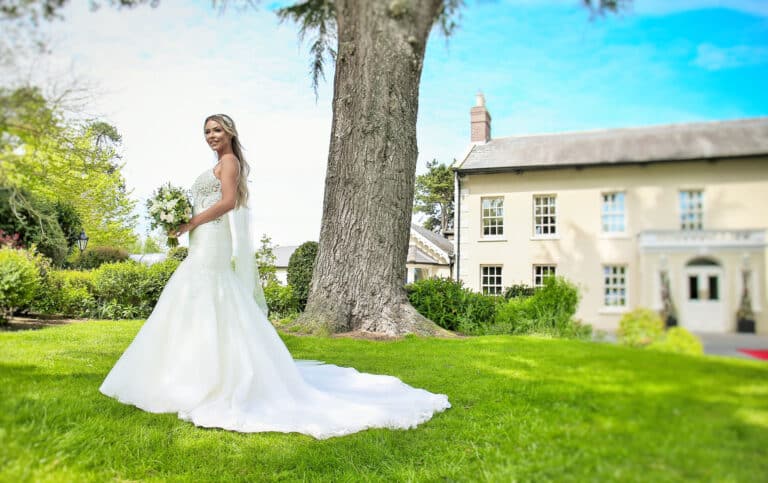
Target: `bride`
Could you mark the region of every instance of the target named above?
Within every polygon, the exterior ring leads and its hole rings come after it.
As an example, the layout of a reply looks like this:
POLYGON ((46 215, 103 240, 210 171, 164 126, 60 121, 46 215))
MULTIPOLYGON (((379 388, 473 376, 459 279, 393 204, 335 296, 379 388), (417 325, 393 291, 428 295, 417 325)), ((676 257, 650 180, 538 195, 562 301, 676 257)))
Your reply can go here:
POLYGON ((450 407, 447 396, 412 387, 391 376, 361 373, 353 369, 311 361, 295 361, 268 320, 266 303, 258 279, 247 208, 248 195, 247 178, 250 168, 244 157, 234 121, 223 113, 207 117, 204 123, 205 139, 218 156, 218 164, 200 174, 192 186, 193 217, 174 234, 189 232, 189 252, 167 283, 154 309, 133 340, 106 377, 99 389, 103 394, 152 413, 174 412, 182 419, 202 427, 214 427, 243 432, 299 432, 320 439, 348 434, 372 427, 411 428, 430 419, 434 413, 450 407))

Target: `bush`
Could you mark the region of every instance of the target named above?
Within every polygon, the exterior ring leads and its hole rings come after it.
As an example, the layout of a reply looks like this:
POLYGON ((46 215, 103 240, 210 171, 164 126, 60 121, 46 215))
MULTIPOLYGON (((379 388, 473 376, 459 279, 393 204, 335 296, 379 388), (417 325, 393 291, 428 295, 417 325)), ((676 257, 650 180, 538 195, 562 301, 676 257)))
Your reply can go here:
POLYGON ((172 248, 168 251, 167 256, 168 259, 174 259, 180 262, 186 259, 188 255, 188 247, 182 246, 179 246, 172 248))
POLYGON ((532 296, 512 298, 497 308, 494 320, 494 324, 513 334, 524 334, 539 333, 571 338, 588 338, 591 334, 591 326, 573 320, 579 301, 579 293, 577 287, 562 277, 547 277, 544 282, 544 286, 536 291, 532 296))
POLYGON ((181 262, 175 258, 168 258, 160 262, 155 263, 147 268, 145 274, 145 278, 143 282, 142 291, 143 292, 142 301, 151 307, 155 306, 165 286, 181 262))
POLYGON ((264 288, 264 293, 270 314, 278 318, 284 318, 299 312, 299 301, 295 294, 292 286, 288 285, 284 286, 275 281, 270 281, 264 288))
POLYGON ((648 349, 653 350, 694 355, 699 355, 703 354, 703 347, 701 341, 694 335, 682 327, 673 327, 668 329, 664 335, 659 339, 647 345, 648 349))
POLYGON ((33 299, 39 288, 41 281, 40 273, 36 263, 34 253, 25 250, 2 247, 0 251, 0 322, 4 321, 13 314, 14 309, 28 305, 33 299))
POLYGON ((639 308, 623 315, 619 323, 619 329, 617 333, 619 343, 633 347, 643 347, 660 340, 664 334, 664 323, 659 314, 649 309, 639 308))
POLYGON ((140 306, 146 297, 145 290, 149 268, 139 263, 131 261, 132 262, 106 263, 94 271, 93 278, 94 296, 100 305, 108 303, 118 304, 122 306, 140 306))
MULTIPOLYGON (((464 287, 462 282, 443 277, 434 277, 413 282, 405 287, 410 302, 417 311, 440 326, 449 330, 456 330, 460 322, 460 318, 466 311, 465 301, 472 292, 464 287)), ((469 316, 464 316, 465 323, 469 321, 469 316)))
POLYGON ((89 317, 94 315, 96 311, 96 301, 93 295, 93 272, 88 272, 65 270, 51 271, 45 276, 32 305, 32 310, 39 313, 72 317, 89 317))
POLYGON ((456 329, 465 333, 471 332, 474 327, 478 327, 493 321, 498 306, 503 303, 505 299, 499 296, 487 295, 469 290, 465 290, 463 304, 464 309, 459 315, 456 329))
POLYGON ((149 267, 133 261, 108 263, 93 271, 77 271, 71 270, 53 271, 46 277, 32 308, 37 312, 75 317, 124 318, 141 318, 149 315, 168 281, 181 262, 174 259, 166 259, 149 267))
POLYGON ((306 304, 309 293, 314 264, 318 249, 318 243, 313 241, 308 241, 299 246, 291 255, 287 269, 287 282, 292 287, 299 302, 300 310, 303 310, 306 304))
POLYGON ((106 263, 124 262, 130 258, 127 251, 121 248, 104 246, 105 247, 96 247, 85 251, 77 257, 73 263, 73 268, 85 270, 95 269, 106 263))

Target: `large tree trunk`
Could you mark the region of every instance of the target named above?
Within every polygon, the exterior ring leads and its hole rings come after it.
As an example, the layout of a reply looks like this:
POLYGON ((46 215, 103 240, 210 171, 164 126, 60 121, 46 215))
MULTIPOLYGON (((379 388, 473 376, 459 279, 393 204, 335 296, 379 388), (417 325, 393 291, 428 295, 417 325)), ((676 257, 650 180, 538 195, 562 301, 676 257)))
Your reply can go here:
POLYGON ((333 119, 319 247, 307 306, 297 324, 314 332, 361 331, 397 335, 408 333, 433 334, 445 332, 410 306, 404 288, 417 156, 416 127, 420 78, 427 39, 443 0, 340 0, 335 3, 337 11, 338 45, 334 86, 333 119))

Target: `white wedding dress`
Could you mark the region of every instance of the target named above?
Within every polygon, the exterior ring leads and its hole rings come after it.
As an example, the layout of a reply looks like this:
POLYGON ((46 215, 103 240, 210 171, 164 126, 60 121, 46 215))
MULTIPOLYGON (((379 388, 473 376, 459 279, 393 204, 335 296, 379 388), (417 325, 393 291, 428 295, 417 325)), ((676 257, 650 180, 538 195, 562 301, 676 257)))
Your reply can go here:
MULTIPOLYGON (((412 387, 391 376, 361 373, 353 369, 310 361, 295 361, 252 295, 243 287, 232 268, 232 237, 228 215, 199 226, 191 232, 188 256, 178 267, 166 285, 153 311, 98 389, 104 394, 152 413, 176 412, 180 418, 202 427, 214 427, 243 432, 299 432, 321 439, 353 433, 368 428, 411 428, 431 418, 434 413, 450 407, 447 396, 412 387)), ((192 187, 195 214, 221 199, 221 183, 210 168, 196 179, 192 187)))

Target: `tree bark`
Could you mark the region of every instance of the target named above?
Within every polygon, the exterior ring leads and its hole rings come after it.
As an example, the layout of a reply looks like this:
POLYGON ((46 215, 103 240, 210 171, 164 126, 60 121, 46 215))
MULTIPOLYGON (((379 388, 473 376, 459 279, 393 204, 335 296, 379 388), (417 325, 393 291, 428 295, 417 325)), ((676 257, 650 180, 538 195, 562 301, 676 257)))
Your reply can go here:
POLYGON ((335 3, 337 11, 338 43, 334 84, 333 119, 319 246, 307 306, 296 324, 310 331, 328 333, 358 331, 397 335, 409 333, 436 334, 446 332, 418 313, 410 304, 404 289, 417 157, 416 127, 420 78, 427 39, 442 5, 442 0, 340 0, 335 3))

